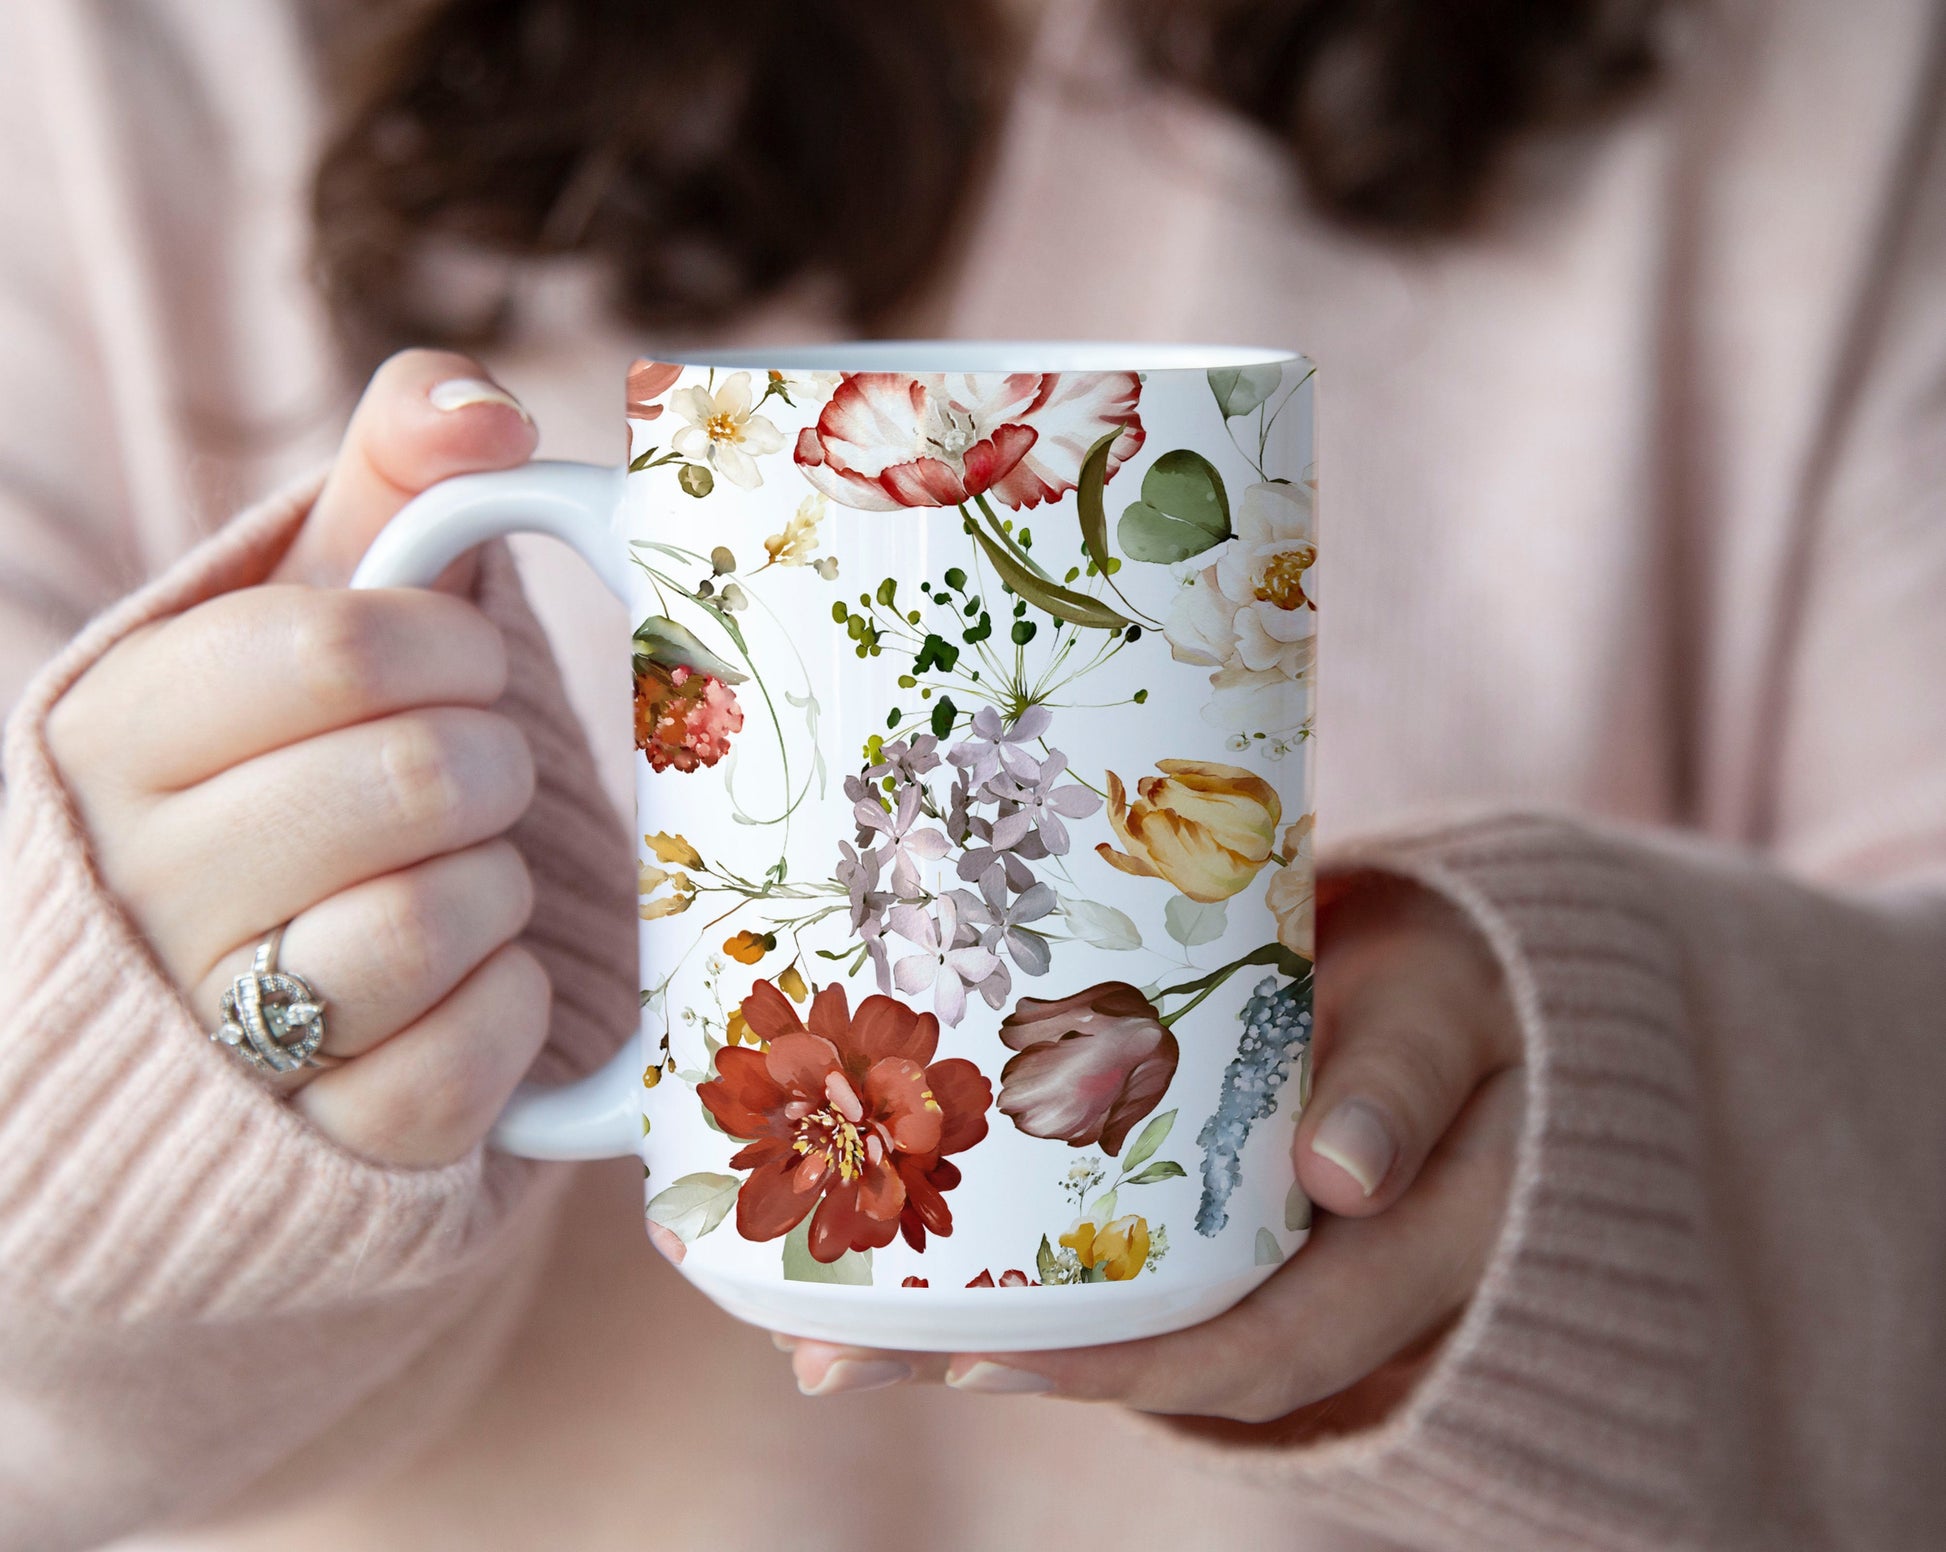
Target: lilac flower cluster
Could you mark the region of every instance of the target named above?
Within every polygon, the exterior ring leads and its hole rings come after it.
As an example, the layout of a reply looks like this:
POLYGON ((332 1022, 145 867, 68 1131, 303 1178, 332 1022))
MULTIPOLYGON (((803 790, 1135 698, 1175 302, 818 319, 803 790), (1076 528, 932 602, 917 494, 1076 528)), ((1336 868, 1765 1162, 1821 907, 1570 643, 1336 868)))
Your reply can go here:
POLYGON ((946 1025, 958 1025, 974 992, 996 1010, 1012 995, 1011 964, 1030 976, 1045 974, 1051 962, 1048 941, 1033 925, 1055 912, 1057 894, 1035 876, 1032 863, 1067 853, 1072 843, 1065 821, 1093 816, 1103 800, 1083 785, 1061 781, 1069 762, 1059 751, 1033 752, 1052 720, 1046 707, 1033 707, 1009 723, 991 706, 976 713, 969 736, 945 751, 956 775, 943 813, 925 779, 942 765, 936 737, 926 734, 884 745, 877 763, 845 781, 857 824, 856 845, 843 842, 836 876, 849 895, 851 924, 875 967, 880 989, 914 995, 932 989, 935 1012, 946 1025), (942 859, 957 849, 956 876, 969 887, 928 894, 920 863, 942 859), (912 945, 895 962, 888 933, 912 945))

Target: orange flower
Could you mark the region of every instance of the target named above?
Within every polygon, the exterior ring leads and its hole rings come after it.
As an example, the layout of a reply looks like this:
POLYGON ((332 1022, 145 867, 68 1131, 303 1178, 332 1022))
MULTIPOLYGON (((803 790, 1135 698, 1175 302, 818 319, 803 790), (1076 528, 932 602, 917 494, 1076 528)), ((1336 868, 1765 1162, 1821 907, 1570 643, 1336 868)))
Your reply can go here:
POLYGON ((742 964, 755 965, 770 951, 776 947, 776 939, 773 933, 760 935, 744 929, 722 943, 722 950, 726 955, 742 964))
POLYGON ((810 994, 810 988, 797 965, 793 964, 776 978, 776 984, 793 1001, 801 1004, 807 1000, 810 994))

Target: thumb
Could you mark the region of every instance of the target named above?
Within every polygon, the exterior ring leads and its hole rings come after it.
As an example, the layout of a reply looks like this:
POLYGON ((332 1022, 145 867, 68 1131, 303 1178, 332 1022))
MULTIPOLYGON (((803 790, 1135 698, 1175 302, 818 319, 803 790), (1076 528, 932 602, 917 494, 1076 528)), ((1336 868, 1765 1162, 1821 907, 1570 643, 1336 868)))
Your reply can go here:
POLYGON ((1522 1059, 1518 1027, 1493 953, 1457 911, 1424 891, 1404 886, 1375 888, 1320 926, 1317 1078, 1294 1141, 1294 1161, 1304 1189, 1319 1205, 1342 1216, 1364 1217, 1384 1211, 1403 1195, 1482 1081, 1522 1059))
POLYGON ((377 533, 412 497, 452 475, 514 467, 532 457, 538 434, 527 412, 470 357, 442 351, 408 350, 390 358, 374 374, 352 417, 333 468, 298 537, 273 576, 275 581, 337 586, 346 583, 377 533))

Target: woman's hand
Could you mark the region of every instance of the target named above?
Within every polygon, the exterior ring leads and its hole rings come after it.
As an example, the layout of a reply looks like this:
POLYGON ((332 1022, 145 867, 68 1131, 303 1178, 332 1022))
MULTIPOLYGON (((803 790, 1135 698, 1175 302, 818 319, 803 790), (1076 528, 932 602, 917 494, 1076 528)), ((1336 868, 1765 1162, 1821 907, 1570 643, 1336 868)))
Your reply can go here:
POLYGON ((1199 1327, 1162 1337, 1090 1349, 1018 1354, 892 1355, 785 1338, 801 1389, 819 1396, 924 1377, 971 1391, 1039 1393, 1255 1423, 1288 1418, 1291 1429, 1368 1427, 1394 1405, 1473 1293, 1497 1236, 1510 1183, 1523 1105, 1521 1038, 1492 954, 1451 907, 1412 885, 1375 880, 1343 895, 1320 916, 1316 1082, 1292 1148, 1298 1177, 1322 1213, 1309 1243, 1240 1305, 1199 1327))
POLYGON ((316 507, 268 584, 228 594, 132 634, 99 660, 54 707, 47 729, 53 756, 81 813, 99 870, 201 1019, 215 1028, 220 995, 269 931, 288 921, 279 962, 315 986, 327 1006, 326 1055, 351 1059, 327 1072, 293 1074, 295 1105, 344 1147, 387 1163, 431 1166, 461 1157, 480 1139, 545 1038, 551 992, 541 966, 517 943, 533 901, 525 863, 503 836, 533 796, 533 763, 521 731, 493 710, 507 679, 501 633, 459 593, 468 577, 457 568, 444 591, 346 591, 343 586, 374 535, 413 494, 452 474, 519 465, 532 454, 536 433, 522 409, 466 357, 423 351, 395 356, 372 378, 316 507))

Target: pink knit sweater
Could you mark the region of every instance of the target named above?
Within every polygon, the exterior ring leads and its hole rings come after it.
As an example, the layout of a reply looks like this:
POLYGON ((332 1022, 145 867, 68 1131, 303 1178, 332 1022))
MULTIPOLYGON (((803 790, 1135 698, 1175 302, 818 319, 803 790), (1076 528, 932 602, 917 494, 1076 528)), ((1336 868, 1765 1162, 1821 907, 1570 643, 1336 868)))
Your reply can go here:
MULTIPOLYGON (((1273 150, 1201 108, 1136 87, 1086 0, 1055 4, 982 220, 926 325, 958 333, 1247 338, 1306 347, 1324 368, 1321 464, 1334 559, 1323 664, 1320 812, 1331 861, 1409 873, 1460 903, 1506 963, 1529 1049, 1530 1099, 1513 1199, 1487 1274, 1458 1332, 1382 1428, 1298 1445, 1271 1428, 1128 1428, 1104 1411, 918 1390, 802 1401, 762 1337, 722 1319, 645 1250, 633 1167, 540 1168, 490 1154, 429 1173, 379 1169, 333 1149, 212 1049, 100 882, 41 737, 46 709, 107 646, 143 621, 261 577, 298 522, 347 400, 300 266, 313 91, 292 17, 263 0, 9 0, 0 18, 0 706, 9 705, 0 836, 0 1548, 76 1548, 138 1531, 175 1547, 915 1547, 1929 1548, 1946 1544, 1946 1125, 1946 411, 1946 22, 1925 0, 1724 0, 1700 13, 1671 82, 1595 143, 1535 154, 1530 201, 1490 236, 1417 254, 1359 245, 1298 213, 1273 150)), ((632 1019, 631 854, 604 795, 626 791, 626 733, 605 695, 623 624, 569 561, 524 547, 492 555, 480 595, 515 647, 509 705, 536 744, 542 792, 516 836, 542 884, 531 940, 556 978, 555 1070, 596 1060, 632 1019)), ((536 412, 554 456, 617 454, 620 366, 635 349, 570 271, 532 277, 518 336, 492 364, 536 412)), ((749 324, 764 337, 819 327, 797 308, 749 324)))

